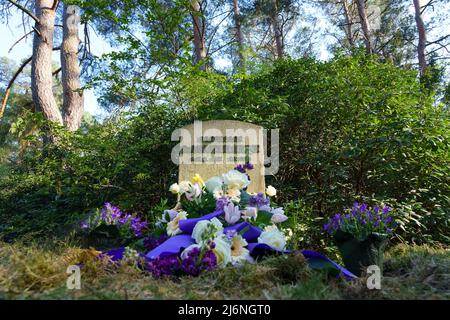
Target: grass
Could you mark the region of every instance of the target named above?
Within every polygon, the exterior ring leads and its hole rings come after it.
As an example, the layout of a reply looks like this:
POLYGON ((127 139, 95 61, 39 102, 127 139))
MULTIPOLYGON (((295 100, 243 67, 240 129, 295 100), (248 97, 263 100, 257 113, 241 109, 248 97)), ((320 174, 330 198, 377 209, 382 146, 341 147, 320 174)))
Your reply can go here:
POLYGON ((132 264, 125 264, 114 266, 105 261, 94 259, 94 252, 62 242, 58 242, 48 246, 0 243, 0 299, 450 299, 450 249, 442 247, 396 245, 387 252, 381 290, 370 290, 366 287, 364 277, 350 282, 329 277, 325 274, 309 269, 302 255, 281 256, 268 258, 255 265, 245 265, 240 268, 228 268, 220 272, 204 274, 197 278, 187 277, 176 279, 155 279, 132 264), (84 263, 81 276, 82 289, 78 290, 67 290, 66 285, 67 276, 66 271, 68 265, 80 263, 84 263))

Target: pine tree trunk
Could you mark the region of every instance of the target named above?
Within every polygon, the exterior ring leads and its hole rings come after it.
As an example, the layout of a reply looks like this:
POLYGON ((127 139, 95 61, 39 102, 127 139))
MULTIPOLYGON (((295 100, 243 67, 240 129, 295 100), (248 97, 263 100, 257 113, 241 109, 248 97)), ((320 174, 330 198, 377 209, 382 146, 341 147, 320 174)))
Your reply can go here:
POLYGON ((56 9, 54 0, 36 0, 35 5, 35 14, 39 21, 35 26, 36 30, 34 36, 31 80, 31 84, 33 101, 36 107, 37 111, 42 111, 46 119, 63 124, 62 115, 56 103, 53 92, 52 58, 53 46, 53 39, 55 19, 55 13, 56 9))
POLYGON ((413 0, 414 4, 415 12, 415 18, 419 36, 418 44, 417 48, 420 74, 422 77, 425 73, 427 68, 426 51, 426 41, 427 43, 425 25, 422 17, 421 10, 420 0, 413 0))
POLYGON ((236 36, 238 45, 239 65, 244 71, 246 67, 246 63, 244 53, 244 43, 242 31, 241 26, 241 18, 239 9, 238 0, 233 0, 234 22, 235 22, 236 36))
POLYGON ((78 57, 78 50, 80 42, 78 33, 80 20, 78 7, 73 5, 64 5, 63 22, 63 38, 61 50, 61 67, 62 75, 61 79, 63 88, 63 119, 65 127, 71 131, 75 131, 80 127, 84 106, 84 98, 80 86, 80 69, 78 57))
POLYGON ((373 51, 371 40, 369 24, 366 10, 365 5, 365 0, 357 0, 356 2, 360 19, 361 27, 363 32, 364 40, 366 46, 366 50, 368 53, 372 53, 373 51))
POLYGON ((271 16, 272 26, 274 34, 276 46, 276 50, 277 56, 278 59, 282 58, 284 54, 283 45, 282 33, 281 32, 278 19, 278 5, 277 0, 272 0, 273 7, 271 16))
POLYGON ((353 21, 351 17, 347 0, 342 0, 342 3, 344 11, 345 22, 346 26, 345 27, 345 31, 350 48, 353 48, 354 46, 353 34, 352 27, 353 21))
POLYGON ((201 67, 202 71, 207 69, 207 65, 204 60, 206 59, 206 51, 204 35, 205 31, 204 22, 201 16, 201 9, 200 4, 198 0, 192 0, 191 4, 192 8, 193 29, 194 57, 194 62, 198 64, 198 63, 202 63, 201 67))

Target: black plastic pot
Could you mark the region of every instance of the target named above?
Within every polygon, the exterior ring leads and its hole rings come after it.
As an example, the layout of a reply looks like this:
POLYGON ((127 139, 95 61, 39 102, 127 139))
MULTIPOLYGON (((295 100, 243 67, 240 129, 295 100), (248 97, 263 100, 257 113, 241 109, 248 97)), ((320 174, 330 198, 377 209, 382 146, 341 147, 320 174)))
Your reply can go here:
POLYGON ((384 259, 383 257, 385 248, 388 241, 387 235, 385 234, 372 233, 365 240, 359 240, 349 233, 338 230, 334 236, 334 240, 340 252, 344 262, 345 267, 351 272, 357 276, 361 276, 362 270, 372 265, 377 265, 382 272, 384 259))

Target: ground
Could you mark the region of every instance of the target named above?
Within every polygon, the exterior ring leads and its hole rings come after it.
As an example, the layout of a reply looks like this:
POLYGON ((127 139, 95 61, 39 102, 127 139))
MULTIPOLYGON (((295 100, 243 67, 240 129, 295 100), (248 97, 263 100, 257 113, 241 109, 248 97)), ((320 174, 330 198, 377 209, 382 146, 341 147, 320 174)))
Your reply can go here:
POLYGON ((223 271, 204 274, 197 278, 185 277, 174 279, 156 279, 130 264, 115 266, 92 258, 92 252, 62 242, 46 246, 40 245, 8 244, 0 243, 0 299, 450 299, 450 248, 439 247, 396 245, 386 252, 384 271, 380 290, 368 290, 364 278, 348 282, 309 269, 301 255, 296 255, 267 258, 255 265, 246 265, 240 268, 229 267, 223 271), (67 266, 81 261, 85 263, 81 275, 81 290, 68 290, 66 286, 67 274, 67 266))

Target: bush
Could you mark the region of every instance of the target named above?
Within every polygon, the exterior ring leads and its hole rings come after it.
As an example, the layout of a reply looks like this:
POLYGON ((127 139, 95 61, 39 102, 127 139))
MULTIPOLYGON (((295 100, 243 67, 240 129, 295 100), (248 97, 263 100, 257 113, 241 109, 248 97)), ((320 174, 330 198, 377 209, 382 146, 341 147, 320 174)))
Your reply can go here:
POLYGON ((400 225, 400 240, 418 243, 438 241, 450 243, 450 162, 449 153, 450 137, 448 108, 438 105, 430 91, 423 88, 415 72, 401 69, 366 55, 351 56, 338 56, 328 62, 319 62, 312 59, 282 60, 256 74, 228 79, 224 76, 206 73, 184 74, 179 81, 173 81, 173 97, 167 94, 157 103, 126 113, 77 133, 57 132, 57 144, 42 147, 40 132, 29 140, 29 147, 6 177, 0 178, 0 232, 11 238, 30 232, 53 233, 59 228, 68 231, 92 209, 110 201, 127 211, 136 212, 152 220, 153 214, 161 214, 151 209, 166 196, 169 184, 177 179, 177 167, 169 160, 173 144, 170 138, 172 131, 198 118, 203 120, 218 119, 236 119, 280 129, 280 170, 276 176, 266 179, 280 190, 277 203, 287 203, 287 210, 298 224, 292 226, 297 246, 312 248, 326 245, 321 225, 324 219, 350 205, 355 200, 369 203, 382 202, 394 208, 400 225))
POLYGON ((357 200, 367 197, 376 202, 384 202, 400 211, 404 227, 401 237, 406 241, 427 242, 431 240, 449 242, 450 228, 450 162, 449 153, 450 137, 448 108, 434 103, 434 96, 423 88, 414 71, 404 70, 364 55, 339 56, 328 62, 318 62, 312 59, 288 60, 277 61, 271 71, 251 76, 243 80, 212 104, 200 110, 200 119, 237 119, 259 124, 265 127, 280 129, 280 171, 270 182, 280 189, 283 200, 302 199, 312 208, 315 217, 328 217, 357 200))

